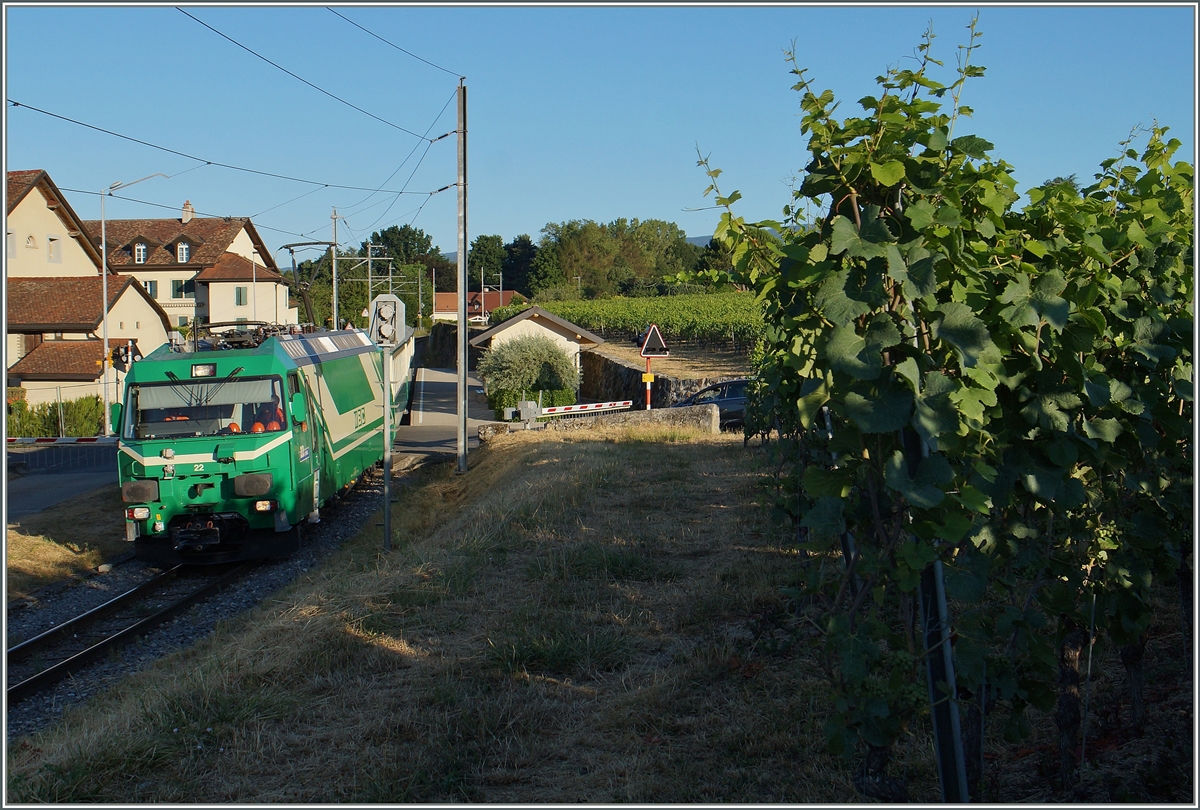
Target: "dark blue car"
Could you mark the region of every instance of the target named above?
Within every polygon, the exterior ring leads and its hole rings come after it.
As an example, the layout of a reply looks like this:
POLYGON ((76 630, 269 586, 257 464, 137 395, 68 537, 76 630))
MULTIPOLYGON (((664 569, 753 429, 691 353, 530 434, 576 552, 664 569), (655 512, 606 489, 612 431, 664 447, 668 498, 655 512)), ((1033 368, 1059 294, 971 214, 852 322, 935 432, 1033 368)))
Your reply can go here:
POLYGON ((671 406, 678 407, 708 404, 716 404, 719 409, 720 425, 721 429, 739 427, 743 424, 747 390, 749 379, 739 379, 714 384, 706 387, 689 397, 671 406))

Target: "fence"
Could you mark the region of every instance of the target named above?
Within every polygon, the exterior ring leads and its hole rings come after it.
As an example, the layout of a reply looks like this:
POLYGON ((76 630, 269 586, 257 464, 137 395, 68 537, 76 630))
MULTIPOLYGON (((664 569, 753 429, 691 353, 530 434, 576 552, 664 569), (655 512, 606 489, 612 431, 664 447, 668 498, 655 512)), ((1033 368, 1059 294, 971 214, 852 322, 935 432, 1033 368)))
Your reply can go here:
POLYGON ((85 472, 117 471, 116 438, 64 439, 10 439, 6 441, 6 465, 10 474, 43 474, 85 472))

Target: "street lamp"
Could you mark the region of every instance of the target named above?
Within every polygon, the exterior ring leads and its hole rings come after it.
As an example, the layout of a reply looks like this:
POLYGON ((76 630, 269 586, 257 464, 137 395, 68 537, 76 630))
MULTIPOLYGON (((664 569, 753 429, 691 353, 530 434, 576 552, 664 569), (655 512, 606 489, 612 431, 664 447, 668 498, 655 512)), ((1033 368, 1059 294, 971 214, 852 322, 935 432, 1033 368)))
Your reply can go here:
POLYGON ((169 175, 156 173, 137 180, 125 183, 117 181, 101 192, 101 235, 102 319, 103 355, 101 366, 103 379, 104 416, 102 420, 104 436, 110 436, 110 400, 108 386, 107 364, 109 360, 109 341, 107 315, 108 308, 107 291, 108 260, 106 234, 105 197, 115 191, 155 177, 161 176, 169 179, 169 175))
POLYGON ((257 266, 253 257, 259 256, 257 249, 252 249, 252 290, 253 312, 252 317, 254 321, 257 321, 257 291, 256 272, 257 266))

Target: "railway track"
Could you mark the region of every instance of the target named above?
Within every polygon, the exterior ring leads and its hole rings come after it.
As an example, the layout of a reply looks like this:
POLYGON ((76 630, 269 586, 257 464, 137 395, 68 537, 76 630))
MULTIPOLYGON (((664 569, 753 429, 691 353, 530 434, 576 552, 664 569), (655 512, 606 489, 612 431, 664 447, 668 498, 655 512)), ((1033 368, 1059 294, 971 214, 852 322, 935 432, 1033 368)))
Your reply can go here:
POLYGON ((91 663, 144 635, 171 618, 241 577, 256 566, 258 562, 250 562, 215 572, 199 572, 187 566, 179 565, 68 621, 13 646, 6 651, 8 704, 12 705, 79 671, 91 663))

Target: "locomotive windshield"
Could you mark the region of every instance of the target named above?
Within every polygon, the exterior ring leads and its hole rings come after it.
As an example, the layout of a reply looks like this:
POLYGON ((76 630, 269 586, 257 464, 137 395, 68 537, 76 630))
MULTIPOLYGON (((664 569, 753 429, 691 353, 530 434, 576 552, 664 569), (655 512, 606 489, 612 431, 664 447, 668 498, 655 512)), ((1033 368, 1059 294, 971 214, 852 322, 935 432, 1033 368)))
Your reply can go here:
POLYGON ((284 430, 288 426, 284 416, 285 401, 280 377, 268 377, 207 381, 184 381, 128 385, 122 437, 128 439, 141 439, 227 435, 245 433, 270 433, 284 430))

